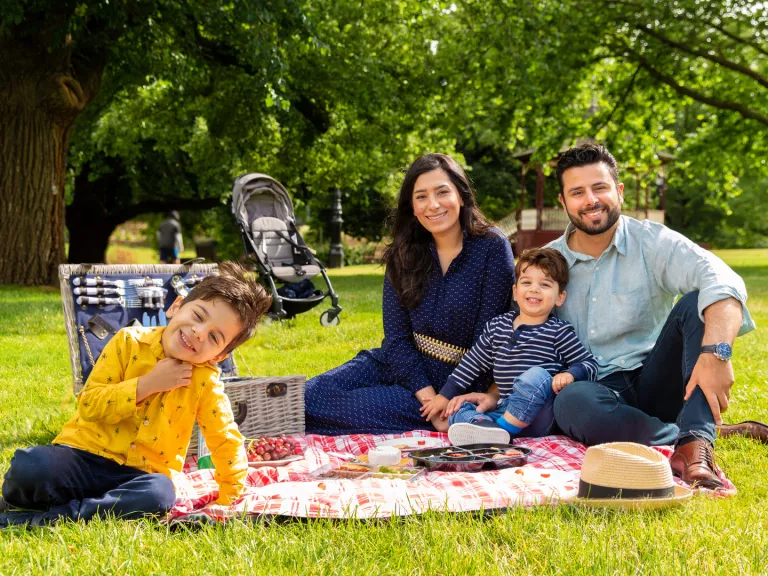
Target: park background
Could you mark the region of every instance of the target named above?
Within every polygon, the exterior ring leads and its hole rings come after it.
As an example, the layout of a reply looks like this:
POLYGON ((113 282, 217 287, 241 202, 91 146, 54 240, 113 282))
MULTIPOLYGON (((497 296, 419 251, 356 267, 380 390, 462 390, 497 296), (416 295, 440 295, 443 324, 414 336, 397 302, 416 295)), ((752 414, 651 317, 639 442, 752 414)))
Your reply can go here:
MULTIPOLYGON (((737 379, 727 419, 767 418, 768 263, 768 18, 764 3, 754 1, 566 0, 419 2, 411 0, 277 0, 273 2, 205 0, 0 0, 0 469, 5 470, 15 448, 50 441, 74 409, 61 303, 54 285, 60 262, 155 262, 154 230, 167 210, 180 210, 187 246, 215 239, 220 259, 241 256, 241 245, 229 205, 233 178, 248 171, 269 173, 288 188, 309 244, 327 253, 334 192, 341 190, 347 265, 370 261, 386 233, 387 213, 407 165, 428 150, 453 154, 465 165, 477 188, 480 206, 492 218, 503 221, 519 206, 523 152, 548 175, 558 151, 584 137, 604 142, 619 160, 630 210, 647 189, 656 208, 661 158, 675 157, 665 167, 666 224, 697 242, 713 248, 745 278, 758 330, 737 341, 734 363, 737 379)), ((764 475, 768 461, 765 447, 739 438, 718 442, 719 461, 740 492, 727 501, 698 498, 683 510, 629 514, 562 507, 512 511, 492 517, 436 514, 387 522, 236 523, 229 527, 171 531, 157 523, 103 521, 36 531, 4 533, 0 539, 0 573, 399 573, 764 573, 768 567, 768 506, 764 475)), ((345 310, 339 327, 320 328, 316 309, 292 321, 267 325, 241 352, 250 367, 258 374, 316 374, 381 341, 381 267, 367 263, 331 273, 345 310)), ((555 207, 556 183, 550 174, 544 181, 544 203, 555 207)), ((535 199, 536 174, 525 177, 527 208, 535 199)))

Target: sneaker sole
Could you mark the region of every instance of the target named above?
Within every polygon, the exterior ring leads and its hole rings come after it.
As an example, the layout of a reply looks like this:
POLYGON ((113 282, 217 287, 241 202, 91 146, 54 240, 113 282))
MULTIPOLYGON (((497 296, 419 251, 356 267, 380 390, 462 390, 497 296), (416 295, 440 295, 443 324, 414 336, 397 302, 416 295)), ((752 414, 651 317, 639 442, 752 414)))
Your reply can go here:
POLYGON ((510 440, 510 434, 501 428, 492 428, 479 426, 469 423, 458 423, 452 425, 448 431, 448 438, 452 445, 457 446, 463 446, 473 444, 487 444, 491 443, 500 444, 509 444, 510 440))

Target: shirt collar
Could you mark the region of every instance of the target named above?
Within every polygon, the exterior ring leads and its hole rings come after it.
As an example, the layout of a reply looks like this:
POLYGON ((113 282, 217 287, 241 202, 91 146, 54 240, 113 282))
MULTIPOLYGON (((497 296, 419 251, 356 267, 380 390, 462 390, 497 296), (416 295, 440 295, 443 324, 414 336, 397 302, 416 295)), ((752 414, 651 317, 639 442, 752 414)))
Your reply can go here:
MULTIPOLYGON (((593 259, 591 257, 571 250, 567 242, 567 238, 577 229, 570 221, 564 233, 556 242, 560 242, 560 251, 566 259, 569 269, 579 260, 585 261, 593 259)), ((621 215, 618 221, 618 225, 615 231, 610 245, 615 246, 617 252, 623 256, 626 255, 627 238, 626 227, 626 216, 621 215)))
POLYGON ((165 356, 161 340, 165 327, 158 327, 148 330, 142 330, 138 337, 138 341, 149 346, 151 351, 159 361, 165 358, 165 356))

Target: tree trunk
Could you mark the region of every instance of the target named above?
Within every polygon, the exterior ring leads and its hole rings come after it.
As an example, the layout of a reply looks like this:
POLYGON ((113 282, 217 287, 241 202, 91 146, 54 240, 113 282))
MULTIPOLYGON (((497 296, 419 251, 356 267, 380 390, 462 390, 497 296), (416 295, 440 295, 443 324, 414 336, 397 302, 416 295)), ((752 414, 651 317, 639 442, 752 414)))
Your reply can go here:
POLYGON ((66 155, 74 120, 96 93, 102 68, 75 78, 67 43, 58 48, 52 47, 45 38, 15 38, 12 34, 0 42, 0 133, 0 284, 47 284, 55 282, 58 264, 65 260, 64 234, 66 155))
POLYGON ((65 153, 71 126, 57 125, 44 110, 17 105, 9 106, 7 101, 0 101, 0 144, 0 241, 0 283, 33 284, 51 283, 55 276, 57 264, 64 260, 64 239, 63 234, 64 206, 65 153))

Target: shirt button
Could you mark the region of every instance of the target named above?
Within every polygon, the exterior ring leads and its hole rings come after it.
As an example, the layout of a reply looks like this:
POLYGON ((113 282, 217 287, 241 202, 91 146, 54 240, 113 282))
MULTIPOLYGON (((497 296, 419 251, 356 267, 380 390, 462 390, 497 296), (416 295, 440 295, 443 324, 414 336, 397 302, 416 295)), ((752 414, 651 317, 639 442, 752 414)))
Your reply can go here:
POLYGON ((597 299, 594 297, 592 298, 592 302, 596 302, 597 299))
POLYGON ((596 266, 595 269, 595 271, 599 271, 599 266, 596 266))
POLYGON ((143 422, 144 425, 147 426, 149 425, 149 419, 147 418, 145 418, 143 422))
POLYGON ((625 364, 625 360, 621 360, 620 363, 620 364, 624 365, 622 364, 625 364))
POLYGON ((590 334, 595 334, 595 330, 593 328, 591 331, 590 329, 590 334))
POLYGON ((136 444, 134 443, 133 442, 130 446, 131 449, 134 450, 136 449, 136 444))

